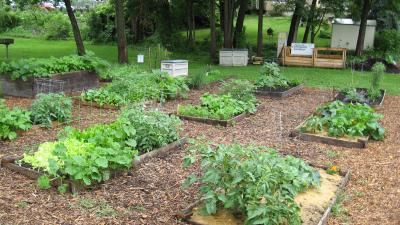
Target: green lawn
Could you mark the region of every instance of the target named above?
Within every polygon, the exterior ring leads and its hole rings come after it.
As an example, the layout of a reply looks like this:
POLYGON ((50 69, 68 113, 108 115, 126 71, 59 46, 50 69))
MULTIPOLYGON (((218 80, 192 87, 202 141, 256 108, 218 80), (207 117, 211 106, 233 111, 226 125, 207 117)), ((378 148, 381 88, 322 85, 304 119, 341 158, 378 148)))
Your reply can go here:
MULTIPOLYGON (((277 36, 279 32, 288 32, 290 27, 290 17, 264 17, 263 28, 264 35, 265 39, 265 43, 272 44, 277 44, 277 36), (266 32, 268 28, 272 28, 274 30, 274 34, 273 38, 267 36, 266 32)), ((254 15, 247 15, 245 21, 246 32, 247 42, 254 46, 255 46, 257 42, 258 24, 258 17, 254 15)), ((209 37, 209 29, 200 29, 196 31, 196 37, 199 42, 209 37)), ((321 47, 325 47, 330 46, 330 39, 324 39, 318 38, 317 34, 316 41, 316 46, 321 47)), ((305 27, 299 27, 297 39, 300 43, 302 41, 304 34, 305 27)))
MULTIPOLYGON (((350 86, 365 87, 369 87, 369 79, 370 73, 355 72, 353 76, 351 70, 324 69, 293 67, 282 67, 283 72, 288 78, 301 80, 309 86, 318 87, 346 87, 350 86)), ((75 44, 72 40, 60 41, 50 41, 38 39, 15 38, 15 44, 10 46, 10 55, 11 59, 16 59, 32 57, 48 57, 53 56, 58 57, 75 53, 75 44)), ((204 50, 190 53, 174 53, 169 57, 176 59, 181 58, 189 60, 189 73, 198 73, 203 71, 208 68, 209 60, 208 52, 205 48, 204 50)), ((208 80, 211 81, 233 76, 237 78, 256 80, 260 66, 232 67, 210 66, 221 71, 221 76, 217 77, 209 77, 208 80)), ((113 63, 117 62, 117 49, 116 45, 96 45, 89 43, 85 43, 86 48, 90 51, 94 52, 96 55, 113 63)), ((400 75, 394 75, 386 74, 382 86, 392 95, 400 95, 400 75)), ((272 24, 275 31, 287 31, 289 28, 289 18, 268 18, 265 19, 266 27, 272 24)), ((129 47, 130 63, 136 63, 136 54, 145 54, 145 59, 148 63, 148 48, 142 44, 129 47)), ((252 42, 256 40, 256 25, 257 21, 255 16, 248 16, 246 21, 248 40, 252 42)), ((207 36, 209 30, 199 30, 197 34, 198 40, 207 36)), ((321 45, 328 45, 329 40, 322 39, 317 42, 321 45)), ((5 54, 0 51, 0 61, 5 61, 5 54)), ((301 39, 304 29, 300 27, 299 35, 301 39)), ((144 69, 149 69, 148 65, 139 65, 144 69)), ((153 48, 152 56, 155 53, 153 48)), ((5 37, 0 34, 0 38, 5 37)), ((155 64, 153 59, 153 65, 155 64)))

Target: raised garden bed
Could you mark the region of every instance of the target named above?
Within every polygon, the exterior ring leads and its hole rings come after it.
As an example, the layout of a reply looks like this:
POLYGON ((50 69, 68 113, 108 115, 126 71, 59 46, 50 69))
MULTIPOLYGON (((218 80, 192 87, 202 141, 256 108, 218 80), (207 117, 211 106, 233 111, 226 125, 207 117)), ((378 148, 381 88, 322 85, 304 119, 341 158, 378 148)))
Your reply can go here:
POLYGON ((77 71, 75 72, 66 73, 60 74, 55 74, 48 78, 36 78, 30 77, 25 81, 21 79, 13 80, 7 75, 0 75, 1 91, 2 94, 7 96, 26 97, 31 98, 35 97, 38 93, 45 92, 45 93, 52 92, 63 92, 67 93, 76 92, 98 87, 99 85, 99 79, 98 75, 94 72, 88 71, 77 71))
POLYGON ((294 129, 290 134, 291 137, 297 137, 298 139, 306 141, 322 143, 332 145, 343 147, 352 148, 366 148, 369 140, 369 137, 353 137, 355 138, 345 137, 339 138, 335 137, 331 137, 326 133, 321 133, 317 134, 311 133, 307 133, 301 132, 300 128, 302 127, 305 122, 304 122, 294 129))
MULTIPOLYGON (((247 116, 251 114, 252 113, 243 113, 232 118, 227 120, 221 120, 208 118, 196 117, 180 115, 177 111, 175 114, 175 115, 182 119, 192 121, 199 122, 212 125, 219 125, 225 127, 232 126, 241 121, 247 116)), ((261 104, 260 104, 256 107, 258 111, 261 107, 261 104)))
MULTIPOLYGON (((340 170, 338 171, 338 175, 330 175, 325 172, 328 168, 324 166, 320 166, 310 165, 315 168, 319 168, 321 175, 321 186, 319 190, 311 190, 307 192, 299 194, 294 200, 301 206, 301 216, 303 223, 308 224, 325 225, 327 223, 333 207, 337 200, 338 196, 344 189, 348 182, 350 175, 350 171, 340 170), (315 210, 321 208, 323 209, 320 214, 315 210), (315 201, 316 199, 321 201, 315 201)), ((244 223, 243 218, 236 218, 233 214, 223 210, 212 216, 205 216, 201 215, 199 207, 201 206, 202 202, 201 200, 195 202, 180 212, 176 214, 176 217, 183 220, 189 224, 198 225, 235 225, 244 223)))
MULTIPOLYGON (((367 102, 359 102, 361 103, 365 103, 369 105, 374 107, 378 107, 383 105, 384 99, 386 95, 386 90, 380 90, 381 94, 381 96, 377 99, 374 101, 369 101, 368 96, 367 98, 368 91, 368 89, 366 88, 356 88, 357 93, 361 96, 362 96, 366 99, 367 99, 367 102)), ((335 100, 339 100, 346 103, 350 103, 352 101, 349 101, 343 93, 339 92, 335 97, 335 100)))
POLYGON ((267 96, 281 98, 287 97, 303 89, 304 88, 304 84, 298 84, 300 85, 290 87, 288 88, 259 88, 255 90, 255 94, 258 95, 263 96, 267 96))
MULTIPOLYGON (((26 164, 22 164, 20 165, 16 163, 18 161, 22 159, 22 157, 3 157, 0 162, 0 167, 4 167, 12 171, 20 174, 25 176, 30 179, 35 180, 39 177, 43 175, 43 173, 37 170, 30 168, 30 166, 26 164)), ((186 143, 186 138, 182 138, 178 140, 163 147, 159 148, 147 153, 140 155, 139 158, 133 161, 133 168, 152 158, 159 157, 163 157, 172 152, 186 143)), ((65 180, 64 179, 63 184, 68 184, 68 190, 73 193, 79 192, 87 188, 94 187, 92 186, 86 187, 81 181, 65 180)), ((121 171, 112 171, 111 178, 120 176, 124 173, 121 171)), ((51 185, 54 187, 58 187, 61 183, 60 179, 52 180, 51 185)))

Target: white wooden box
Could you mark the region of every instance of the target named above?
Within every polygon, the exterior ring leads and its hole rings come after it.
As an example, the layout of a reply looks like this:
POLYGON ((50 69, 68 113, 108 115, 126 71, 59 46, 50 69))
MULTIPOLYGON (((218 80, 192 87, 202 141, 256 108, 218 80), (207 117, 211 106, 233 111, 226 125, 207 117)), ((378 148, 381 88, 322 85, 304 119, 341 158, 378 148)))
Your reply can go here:
POLYGON ((248 62, 248 50, 246 49, 221 49, 219 53, 219 61, 220 65, 225 66, 247 66, 248 62))
POLYGON ((170 75, 174 77, 181 76, 188 76, 188 60, 164 60, 162 61, 161 62, 161 71, 166 72, 170 75))

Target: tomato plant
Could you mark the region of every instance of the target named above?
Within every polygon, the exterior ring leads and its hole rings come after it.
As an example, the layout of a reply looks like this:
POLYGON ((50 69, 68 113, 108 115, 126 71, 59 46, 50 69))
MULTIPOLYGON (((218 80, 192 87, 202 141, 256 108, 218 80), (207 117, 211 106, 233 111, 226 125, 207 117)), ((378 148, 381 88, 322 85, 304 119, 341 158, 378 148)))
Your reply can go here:
POLYGON ((244 146, 236 144, 228 145, 219 145, 214 149, 209 145, 201 142, 197 142, 189 148, 189 155, 184 158, 184 167, 187 167, 198 161, 200 162, 202 173, 201 177, 191 174, 183 185, 187 187, 196 182, 200 182, 200 195, 204 203, 203 211, 207 214, 215 214, 219 209, 224 208, 234 213, 238 213, 245 218, 245 224, 301 224, 301 220, 299 215, 300 207, 295 203, 294 198, 301 192, 313 187, 318 187, 320 183, 320 177, 319 173, 300 159, 290 156, 282 157, 274 150, 266 147, 244 146))

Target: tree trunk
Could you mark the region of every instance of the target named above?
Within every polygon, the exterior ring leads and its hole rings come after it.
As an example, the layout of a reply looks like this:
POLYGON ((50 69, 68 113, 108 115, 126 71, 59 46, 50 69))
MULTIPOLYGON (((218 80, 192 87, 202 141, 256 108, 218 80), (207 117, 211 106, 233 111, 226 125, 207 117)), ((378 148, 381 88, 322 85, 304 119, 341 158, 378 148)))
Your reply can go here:
POLYGON ((159 0, 158 2, 159 4, 157 5, 158 9, 157 16, 158 16, 156 26, 157 24, 157 29, 160 36, 161 41, 164 46, 167 47, 171 46, 173 34, 175 33, 175 30, 173 26, 172 28, 172 17, 171 13, 169 0, 159 0))
POLYGON ((247 9, 248 9, 248 0, 240 0, 240 6, 237 19, 236 22, 236 24, 234 36, 234 44, 236 48, 237 46, 237 44, 239 36, 244 33, 243 27, 244 29, 244 21, 247 9))
POLYGON ((233 0, 225 0, 224 3, 224 48, 232 48, 233 46, 233 36, 232 38, 233 32, 233 21, 234 7, 233 0))
POLYGON ((193 19, 194 15, 193 8, 193 0, 187 0, 187 15, 188 33, 188 39, 189 45, 194 46, 194 23, 193 19))
POLYGON ((219 3, 220 23, 220 28, 222 33, 224 30, 224 26, 225 22, 224 21, 225 15, 224 11, 225 7, 224 0, 220 0, 219 3))
POLYGON ((371 0, 364 0, 362 11, 360 26, 357 42, 355 54, 357 56, 361 56, 363 52, 365 38, 367 22, 368 15, 371 7, 371 0))
POLYGON ((118 51, 118 60, 120 64, 128 63, 127 45, 126 40, 125 28, 124 11, 123 13, 124 8, 123 4, 123 0, 115 0, 116 23, 118 51))
POLYGON ((77 54, 81 56, 86 54, 83 42, 78 24, 75 16, 71 6, 71 0, 64 0, 68 16, 70 20, 73 32, 73 33, 77 48, 77 54))
POLYGON ((314 21, 314 15, 316 7, 317 0, 313 0, 311 5, 310 12, 308 16, 307 22, 303 38, 303 43, 307 43, 308 38, 310 31, 311 26, 314 21))
POLYGON ((211 34, 210 52, 211 62, 213 63, 217 63, 217 52, 216 33, 216 27, 215 14, 216 0, 210 0, 210 36, 211 34))
POLYGON ((263 24, 264 6, 264 1, 260 0, 259 1, 258 19, 258 30, 257 47, 257 55, 258 57, 262 57, 263 45, 263 24))
POLYGON ((301 18, 301 10, 304 4, 304 1, 300 0, 297 0, 295 4, 295 8, 291 21, 290 28, 287 41, 287 45, 291 47, 291 43, 295 42, 297 38, 297 33, 299 25, 301 18))

